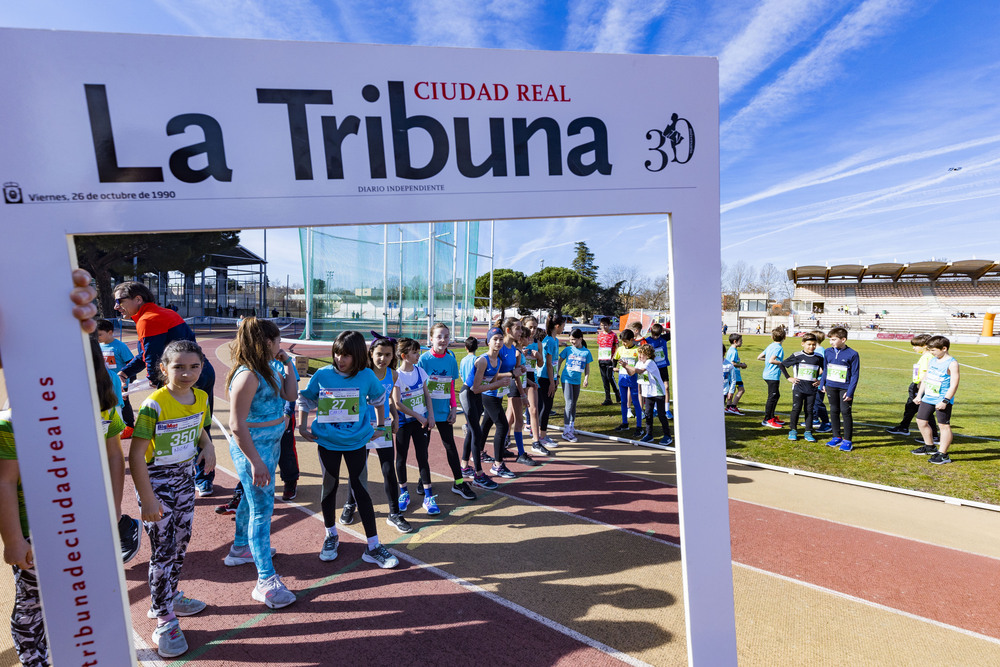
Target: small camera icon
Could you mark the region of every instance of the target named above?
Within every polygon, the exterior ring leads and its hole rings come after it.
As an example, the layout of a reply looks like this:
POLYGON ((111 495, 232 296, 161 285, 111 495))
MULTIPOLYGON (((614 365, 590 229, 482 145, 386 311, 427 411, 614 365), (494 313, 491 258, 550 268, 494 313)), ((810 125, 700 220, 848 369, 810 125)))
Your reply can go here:
POLYGON ((20 186, 15 182, 7 182, 3 184, 3 194, 5 203, 10 204, 19 204, 23 203, 23 196, 20 186))

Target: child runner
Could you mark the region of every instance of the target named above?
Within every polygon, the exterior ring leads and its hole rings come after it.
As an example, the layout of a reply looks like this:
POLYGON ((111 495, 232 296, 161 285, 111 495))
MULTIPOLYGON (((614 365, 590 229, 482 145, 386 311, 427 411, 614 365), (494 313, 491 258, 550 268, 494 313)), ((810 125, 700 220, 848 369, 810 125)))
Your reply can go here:
MULTIPOLYGON (((921 382, 926 373, 930 363, 935 357, 927 348, 927 341, 932 337, 927 334, 917 334, 911 339, 910 344, 915 352, 921 355, 919 359, 912 367, 912 380, 908 389, 908 397, 904 406, 903 417, 899 424, 886 430, 889 434, 909 436, 909 425, 918 411, 919 405, 914 402, 921 382)), ((939 431, 934 412, 928 416, 928 422, 932 432, 932 444, 939 444, 939 431)), ((917 439, 923 444, 922 434, 917 439)))
POLYGON ((297 597, 282 582, 273 565, 270 536, 274 502, 274 477, 281 447, 280 442, 285 430, 285 407, 287 402, 296 400, 298 392, 295 371, 290 357, 280 346, 280 331, 273 322, 251 316, 242 320, 230 349, 233 363, 226 378, 230 399, 229 425, 231 433, 229 448, 233 463, 244 490, 245 502, 241 502, 236 513, 234 543, 224 561, 227 566, 255 563, 258 575, 252 598, 273 609, 282 608, 293 603, 297 597))
MULTIPOLYGON (((477 359, 474 366, 474 374, 470 386, 472 391, 481 395, 484 413, 481 440, 476 448, 480 452, 484 450, 486 437, 486 426, 496 423, 497 428, 493 441, 495 457, 491 471, 492 475, 507 478, 517 477, 503 463, 503 443, 509 427, 502 406, 502 397, 499 393, 509 388, 512 373, 500 373, 500 352, 503 346, 504 334, 500 328, 494 327, 487 332, 488 352, 477 359)), ((479 479, 479 466, 474 481, 479 479)), ((515 372, 520 372, 516 367, 515 372)))
POLYGON ((599 332, 597 336, 598 350, 598 364, 606 399, 600 405, 609 406, 621 402, 618 386, 615 378, 613 357, 618 343, 618 337, 611 329, 611 319, 603 316, 599 321, 599 332), (615 401, 611 401, 611 393, 613 389, 615 401))
POLYGON ((361 559, 385 569, 397 566, 399 560, 380 544, 372 501, 360 478, 367 456, 366 446, 376 432, 369 417, 368 406, 375 407, 376 419, 387 437, 390 430, 384 418, 385 389, 369 366, 364 337, 357 331, 343 331, 334 342, 331 351, 334 363, 317 370, 304 390, 300 390, 297 404, 300 436, 311 442, 317 442, 322 471, 333 479, 330 489, 325 488, 321 503, 326 533, 320 556, 320 560, 333 561, 338 555, 339 537, 336 526, 336 495, 342 458, 347 466, 350 485, 360 513, 367 540, 367 547, 361 559), (317 415, 310 428, 309 412, 314 410, 317 415))
POLYGON ((928 462, 935 464, 944 464, 952 462, 947 452, 954 438, 950 423, 951 414, 960 379, 959 363, 949 354, 950 340, 943 336, 932 336, 927 340, 926 349, 934 358, 929 364, 913 402, 918 403, 917 423, 925 444, 911 453, 921 455, 932 454, 928 462), (935 448, 931 421, 936 418, 940 431, 940 445, 935 448))
POLYGON ((630 376, 636 376, 641 396, 643 400, 643 413, 645 417, 645 429, 639 441, 650 443, 654 441, 653 428, 654 407, 663 431, 663 435, 659 444, 664 445, 669 445, 673 443, 666 408, 666 388, 655 359, 656 349, 648 342, 637 347, 636 360, 634 364, 627 364, 623 367, 630 376))
POLYGON ((637 320, 628 324, 628 328, 633 332, 635 344, 637 346, 642 345, 647 343, 646 339, 642 336, 643 324, 641 321, 637 320))
POLYGON ((784 353, 781 343, 786 337, 785 327, 777 326, 771 333, 772 341, 756 359, 766 361, 762 376, 766 383, 768 394, 766 402, 764 418, 761 424, 771 428, 783 428, 785 424, 774 415, 780 396, 781 363, 784 359, 784 353))
MULTIPOLYGON (((522 378, 529 372, 519 348, 523 335, 523 327, 520 321, 513 317, 509 317, 503 321, 504 345, 500 351, 500 372, 513 374, 508 392, 508 409, 504 414, 509 426, 509 431, 512 431, 517 449, 516 463, 529 466, 540 465, 531 456, 524 451, 523 434, 523 406, 526 393, 522 378), (513 375, 514 367, 518 368, 518 373, 513 375)), ((484 432, 488 432, 489 426, 484 426, 484 432)), ((508 445, 505 439, 505 450, 508 445)))
MULTIPOLYGON (((481 452, 485 439, 480 423, 483 413, 483 405, 480 391, 474 391, 478 359, 475 353, 479 347, 478 339, 470 336, 465 342, 467 353, 460 365, 460 373, 463 383, 460 399, 466 419, 466 431, 462 459, 462 476, 471 479, 471 484, 480 488, 491 490, 499 485, 482 471, 481 452)), ((487 381, 488 385, 494 375, 487 381)))
POLYGON ((631 328, 627 328, 619 334, 621 343, 614 354, 614 360, 619 367, 618 383, 622 401, 621 406, 622 423, 613 430, 623 432, 629 430, 629 396, 631 395, 632 414, 636 416, 636 424, 635 437, 641 437, 644 432, 642 427, 643 415, 639 395, 638 381, 634 374, 630 375, 626 369, 627 365, 634 367, 638 357, 638 347, 635 342, 635 334, 631 328))
POLYGON ((723 376, 723 389, 724 401, 728 401, 728 396, 732 395, 735 385, 735 374, 736 368, 728 356, 725 344, 723 344, 723 364, 722 368, 723 376))
POLYGON ((731 389, 726 393, 725 407, 724 411, 728 414, 743 415, 744 413, 738 409, 739 400, 743 396, 745 392, 740 370, 748 368, 746 364, 740 361, 739 354, 739 347, 741 347, 743 342, 742 336, 737 333, 729 335, 730 346, 724 357, 733 365, 732 382, 731 389))
MULTIPOLYGON (((813 427, 816 432, 824 433, 832 431, 829 413, 825 404, 825 393, 818 391, 814 398, 814 414, 813 427)), ((824 358, 825 365, 825 350, 822 345, 826 338, 825 332, 815 329, 810 332, 816 337, 817 345, 814 355, 824 358)))
POLYGON ((129 465, 151 547, 148 578, 152 604, 149 614, 158 620, 152 638, 162 657, 175 657, 187 651, 188 645, 176 617, 196 614, 207 607, 204 602, 186 597, 177 587, 191 534, 195 496, 194 465, 196 456, 208 475, 215 469, 215 454, 211 439, 206 430, 211 418, 207 394, 194 386, 202 374, 203 354, 198 344, 188 340, 176 340, 166 345, 160 358, 158 371, 165 384, 152 393, 141 405, 130 447, 129 465))
MULTIPOLYGON (((126 344, 114 337, 114 325, 106 319, 99 319, 97 323, 96 335, 108 369, 118 378, 123 392, 127 392, 129 381, 127 376, 123 381, 118 374, 135 356, 126 344)), ((121 414, 126 427, 121 437, 125 439, 130 438, 134 427, 134 412, 129 398, 126 394, 121 397, 120 404, 121 414)))
POLYGON ((435 497, 432 493, 431 479, 428 460, 429 433, 435 426, 435 415, 426 408, 431 402, 428 384, 429 375, 416 365, 420 354, 420 345, 412 338, 402 338, 397 343, 397 351, 400 361, 392 394, 392 404, 399 417, 399 426, 396 437, 396 472, 399 488, 399 510, 404 513, 410 504, 410 496, 407 489, 407 471, 406 464, 411 438, 413 442, 418 465, 418 482, 423 488, 424 496, 423 507, 428 514, 440 514, 435 497))
POLYGON ((450 330, 444 323, 438 322, 431 327, 431 349, 420 355, 416 365, 427 373, 429 394, 434 415, 434 421, 443 445, 454 482, 451 487, 451 492, 467 500, 476 500, 476 494, 465 481, 461 472, 462 468, 454 439, 454 424, 456 420, 458 403, 455 386, 456 380, 459 376, 459 368, 455 356, 448 348, 450 341, 450 330))
POLYGON ((858 352, 846 346, 847 332, 845 328, 837 327, 830 330, 828 334, 832 347, 825 351, 825 368, 819 388, 826 393, 830 401, 830 408, 833 438, 825 444, 831 447, 838 447, 842 451, 848 452, 853 450, 852 436, 853 428, 852 408, 860 370, 860 362, 858 352), (843 416, 843 437, 841 437, 841 416, 843 416))
POLYGON ((537 439, 539 419, 539 411, 541 398, 536 374, 538 370, 541 357, 539 346, 544 338, 544 332, 537 329, 537 322, 532 317, 526 318, 529 322, 524 331, 522 355, 527 367, 527 374, 525 378, 525 385, 528 406, 525 414, 527 423, 531 431, 532 439, 532 451, 538 454, 551 455, 551 451, 537 439))
POLYGON ((564 426, 562 436, 564 440, 573 443, 578 441, 575 431, 576 406, 581 392, 581 376, 583 388, 587 387, 589 383, 589 368, 593 358, 590 352, 583 344, 583 332, 578 328, 574 328, 571 333, 571 345, 564 348, 560 353, 559 367, 565 361, 567 363, 560 374, 564 398, 564 426))
POLYGON ((798 419, 803 407, 805 408, 803 439, 809 442, 816 442, 815 438, 812 434, 814 400, 823 370, 823 359, 814 354, 816 346, 816 337, 808 332, 801 337, 802 351, 795 353, 789 358, 781 362, 781 370, 784 375, 793 385, 793 402, 788 439, 794 441, 798 439, 797 429, 798 419), (793 375, 789 378, 787 368, 794 368, 793 375))
POLYGON ((671 332, 658 323, 653 323, 650 328, 650 336, 646 341, 654 350, 655 357, 654 361, 658 368, 664 389, 664 403, 668 419, 672 419, 673 415, 670 409, 670 392, 669 369, 670 364, 669 355, 669 343, 671 336, 671 332))
POLYGON ((562 334, 565 320, 560 316, 549 317, 546 323, 546 336, 539 347, 542 356, 537 377, 539 386, 540 404, 538 426, 537 432, 532 431, 536 441, 550 449, 558 444, 547 435, 548 420, 552 410, 553 401, 557 383, 554 376, 557 356, 559 351, 558 336, 562 334))

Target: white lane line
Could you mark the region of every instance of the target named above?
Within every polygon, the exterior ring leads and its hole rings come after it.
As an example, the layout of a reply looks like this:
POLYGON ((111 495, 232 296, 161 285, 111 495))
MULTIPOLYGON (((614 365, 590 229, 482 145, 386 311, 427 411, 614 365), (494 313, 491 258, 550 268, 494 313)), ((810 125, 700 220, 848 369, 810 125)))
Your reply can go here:
POLYGON ((1000 645, 1000 639, 924 617, 905 611, 897 609, 824 587, 783 575, 771 572, 752 566, 734 562, 734 565, 753 572, 803 586, 819 592, 831 595, 842 599, 929 624, 934 626, 988 642, 993 644, 1000 645))

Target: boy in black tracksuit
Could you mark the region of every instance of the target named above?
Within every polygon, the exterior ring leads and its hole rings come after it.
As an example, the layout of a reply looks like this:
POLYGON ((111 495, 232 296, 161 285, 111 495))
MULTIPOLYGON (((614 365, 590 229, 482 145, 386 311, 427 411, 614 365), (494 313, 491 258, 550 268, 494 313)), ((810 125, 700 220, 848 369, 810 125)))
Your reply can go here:
POLYGON ((824 358, 814 353, 817 345, 816 335, 808 333, 801 337, 802 351, 794 353, 791 357, 781 362, 781 371, 788 380, 793 383, 793 405, 790 420, 790 428, 788 440, 798 440, 797 426, 800 413, 804 405, 805 409, 803 438, 811 443, 816 441, 811 432, 813 421, 813 407, 824 366, 824 358), (789 376, 787 368, 794 367, 794 375, 789 376))

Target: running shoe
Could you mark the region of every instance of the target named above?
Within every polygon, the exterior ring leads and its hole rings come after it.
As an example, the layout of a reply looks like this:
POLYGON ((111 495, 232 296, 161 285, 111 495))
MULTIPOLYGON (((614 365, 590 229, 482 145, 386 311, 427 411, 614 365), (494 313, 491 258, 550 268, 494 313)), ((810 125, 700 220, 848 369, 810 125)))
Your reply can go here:
POLYGON ((276 574, 262 581, 258 581, 252 593, 253 599, 264 603, 268 608, 275 609, 286 607, 295 602, 296 598, 295 594, 288 590, 281 580, 279 576, 276 574))
POLYGON ((367 562, 375 564, 384 569, 392 568, 397 566, 399 562, 397 558, 388 551, 383 545, 379 544, 375 548, 366 550, 362 555, 362 559, 367 562))
POLYGON ((814 418, 812 422, 812 426, 817 427, 822 426, 823 423, 821 419, 817 418, 814 418))
POLYGON ((798 439, 797 431, 794 429, 790 429, 788 435, 788 440, 791 441, 797 441, 798 439))
POLYGON ((401 533, 408 533, 412 531, 412 526, 399 514, 394 514, 390 513, 386 520, 387 524, 395 528, 401 533))
POLYGON ((633 438, 636 439, 640 439, 646 431, 642 428, 636 428, 633 433, 633 438))
POLYGON ((558 443, 550 437, 547 436, 540 441, 540 442, 550 449, 554 449, 558 447, 558 443))
MULTIPOLYGON (((182 591, 177 591, 174 596, 172 601, 174 614, 181 617, 192 616, 204 610, 207 606, 204 602, 184 596, 182 591)), ((157 614, 150 608, 147 613, 147 618, 157 618, 157 614)))
POLYGON ((898 426, 896 426, 889 428, 885 429, 886 432, 893 435, 909 436, 909 429, 904 429, 898 426))
POLYGON ((343 508, 342 512, 339 518, 339 523, 346 525, 353 523, 355 514, 357 507, 355 504, 347 503, 343 508))
POLYGON ((196 492, 198 497, 206 497, 214 495, 214 485, 212 481, 207 480, 196 483, 196 492))
POLYGON ((843 440, 842 438, 838 437, 834 437, 825 444, 829 447, 839 447, 843 440))
MULTIPOLYGON (((234 543, 224 560, 224 564, 231 567, 245 564, 249 564, 254 562, 252 554, 249 545, 242 547, 236 547, 234 543)), ((270 547, 272 558, 276 553, 276 547, 270 547)))
POLYGON ((734 406, 732 406, 732 414, 740 416, 744 416, 746 414, 745 413, 741 411, 738 407, 734 406))
POLYGON ((532 467, 542 465, 536 461, 527 453, 522 454, 517 456, 515 463, 532 467))
POLYGON ((932 445, 923 445, 915 449, 911 450, 911 453, 917 455, 931 455, 937 453, 937 447, 932 445))
POLYGON ((484 473, 481 473, 474 476, 471 482, 472 485, 487 490, 493 490, 500 486, 484 473))
POLYGON ((672 410, 668 409, 665 414, 666 418, 669 420, 673 420, 674 416, 672 410))
POLYGON ((467 500, 475 500, 477 496, 469 487, 468 483, 465 482, 461 483, 455 483, 451 488, 452 493, 458 495, 467 500))
POLYGON ((417 494, 422 496, 425 495, 425 490, 422 481, 420 481, 416 486, 416 490, 417 494))
POLYGON ((133 518, 128 515, 123 513, 118 523, 118 528, 120 536, 120 543, 122 560, 123 564, 128 562, 133 559, 140 549, 142 531, 140 521, 133 518))
POLYGON ((817 441, 815 437, 813 436, 811 431, 805 431, 803 435, 804 440, 808 442, 815 442, 817 441))
POLYGON ((929 462, 937 465, 951 463, 952 461, 947 454, 939 451, 933 455, 928 459, 929 462))
POLYGON ((332 561, 336 559, 338 555, 339 535, 333 535, 327 534, 320 553, 319 558, 324 561, 332 561))
POLYGON ((297 481, 291 481, 286 483, 285 481, 282 496, 282 501, 290 501, 295 499, 297 495, 297 481))
POLYGON ((630 430, 631 428, 629 424, 627 423, 623 423, 613 429, 613 431, 618 432, 626 432, 630 430))
POLYGON ((644 435, 640 438, 640 442, 651 443, 655 440, 651 430, 648 432, 644 433, 644 435))
POLYGON ((236 513, 243 496, 243 493, 238 489, 234 494, 232 499, 227 503, 219 505, 215 508, 215 513, 223 515, 233 515, 236 513))
POLYGON ((516 475, 508 469, 504 463, 500 462, 501 463, 495 463, 491 468, 491 473, 493 476, 497 476, 505 478, 510 479, 516 478, 516 475))
MULTIPOLYGON (((940 442, 939 437, 932 437, 932 442, 936 445, 940 444, 940 442)), ((918 436, 913 439, 917 442, 923 443, 924 441, 922 436, 918 436)))
POLYGON ((781 429, 784 427, 784 423, 780 421, 775 418, 773 418, 762 423, 766 426, 775 429, 781 429))
POLYGON ((424 498, 422 505, 427 514, 431 515, 435 515, 440 514, 440 510, 436 502, 436 495, 429 495, 424 498))
POLYGON ((853 446, 852 441, 848 440, 843 440, 839 446, 839 450, 845 452, 849 452, 853 450, 853 446))
POLYGON ((162 657, 176 657, 185 653, 188 649, 188 644, 176 618, 164 625, 158 627, 153 631, 152 636, 153 643, 157 646, 157 653, 162 657))
POLYGON ((486 451, 482 451, 480 459, 482 463, 491 463, 496 461, 491 455, 489 455, 486 451))
POLYGON ((601 404, 601 406, 611 406, 615 404, 614 402, 609 399, 605 399, 601 404))
POLYGON ((568 442, 573 443, 577 443, 578 439, 574 430, 567 431, 563 431, 562 439, 568 442))
POLYGON ((404 490, 399 493, 398 503, 400 512, 405 512, 408 508, 410 504, 410 495, 408 490, 404 490))
POLYGON ((461 468, 461 473, 463 478, 473 478, 475 475, 475 469, 471 466, 468 466, 461 468))
POLYGON ((832 423, 826 422, 816 429, 819 433, 827 433, 832 432, 832 423))
POLYGON ((538 442, 533 442, 531 446, 532 451, 537 454, 544 455, 551 455, 551 453, 542 443, 538 442))
POLYGON ((659 442, 660 445, 668 446, 673 445, 674 441, 673 437, 669 436, 664 436, 659 442))

